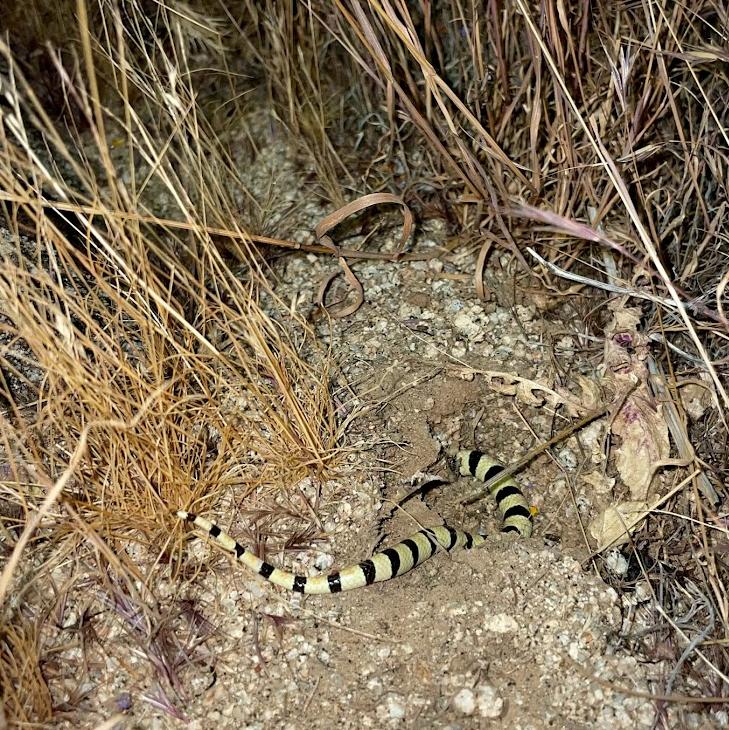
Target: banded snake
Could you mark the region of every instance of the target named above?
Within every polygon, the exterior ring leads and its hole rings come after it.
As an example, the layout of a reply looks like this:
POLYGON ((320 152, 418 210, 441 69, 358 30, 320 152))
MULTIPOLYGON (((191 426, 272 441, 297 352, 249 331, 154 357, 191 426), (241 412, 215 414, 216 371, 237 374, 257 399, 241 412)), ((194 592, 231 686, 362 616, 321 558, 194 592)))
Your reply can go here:
MULTIPOLYGON (((195 514, 180 510, 177 516, 205 533, 250 570, 275 584, 298 593, 313 594, 337 593, 388 580, 407 572, 431 557, 438 550, 451 551, 460 547, 467 549, 481 545, 485 537, 445 525, 421 529, 396 545, 374 554, 371 558, 325 575, 307 577, 279 569, 258 557, 212 522, 195 514)), ((532 534, 532 514, 519 486, 511 477, 495 483, 490 492, 498 507, 502 522, 501 532, 512 532, 526 538, 532 534)), ((457 468, 461 476, 472 476, 485 482, 496 476, 504 468, 482 452, 474 450, 462 450, 454 457, 457 468)))

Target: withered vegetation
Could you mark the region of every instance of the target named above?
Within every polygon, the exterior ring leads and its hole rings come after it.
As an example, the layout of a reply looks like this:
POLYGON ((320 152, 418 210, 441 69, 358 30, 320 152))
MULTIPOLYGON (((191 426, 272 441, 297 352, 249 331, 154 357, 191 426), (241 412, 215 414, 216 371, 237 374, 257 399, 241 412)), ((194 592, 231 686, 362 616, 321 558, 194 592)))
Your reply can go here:
MULTIPOLYGON (((318 535, 312 514, 283 509, 280 492, 307 475, 322 479, 337 472, 346 443, 344 396, 333 397, 332 357, 293 308, 277 298, 272 259, 287 247, 327 253, 315 240, 295 245, 290 213, 298 205, 273 185, 263 199, 247 188, 238 171, 260 151, 250 110, 265 105, 277 133, 297 147, 302 171, 328 210, 375 191, 398 195, 420 219, 444 217, 452 233, 451 249, 479 252, 474 297, 492 250, 511 253, 516 292, 569 303, 580 316, 585 337, 602 338, 608 301, 617 297, 642 308, 642 329, 653 339, 656 368, 664 374, 697 476, 634 536, 635 563, 654 589, 655 631, 621 638, 643 657, 672 657, 675 667, 658 695, 728 696, 727 526, 723 511, 705 497, 707 477, 723 500, 727 466, 727 337, 729 134, 729 9, 717 0, 691 3, 393 2, 370 0, 158 3, 108 0, 48 3, 9 3, 0 50, 0 195, 5 227, 0 268, 1 528, 4 570, 0 579, 0 673, 5 719, 10 725, 44 727, 86 711, 96 669, 108 661, 138 680, 139 700, 181 719, 190 678, 207 659, 205 641, 215 627, 173 589, 181 571, 182 533, 172 514, 177 508, 249 510, 260 536, 318 535), (697 381, 713 405, 688 425, 677 385, 697 381)), ((130 698, 120 694, 110 712, 126 711, 130 698)))

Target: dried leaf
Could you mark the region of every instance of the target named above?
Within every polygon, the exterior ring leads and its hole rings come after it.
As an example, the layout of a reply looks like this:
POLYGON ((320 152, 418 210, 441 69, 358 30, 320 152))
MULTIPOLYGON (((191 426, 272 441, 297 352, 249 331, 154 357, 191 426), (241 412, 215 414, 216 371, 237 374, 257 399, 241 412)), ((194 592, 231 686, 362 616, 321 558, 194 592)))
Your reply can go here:
POLYGON ((629 488, 634 499, 645 498, 657 465, 667 461, 670 449, 668 430, 660 407, 656 405, 646 388, 641 387, 640 391, 629 396, 625 403, 613 421, 611 431, 623 441, 615 451, 615 463, 622 480, 629 488))
POLYGON ((598 552, 614 546, 622 544, 628 541, 628 533, 633 533, 647 515, 649 511, 649 504, 644 501, 627 501, 609 507, 590 523, 589 528, 590 534, 598 543, 598 552))
POLYGON ((681 386, 678 391, 684 409, 689 417, 693 421, 697 421, 702 418, 708 408, 715 407, 715 403, 710 386, 701 382, 693 381, 687 381, 678 384, 681 386))
POLYGON ((616 481, 614 478, 609 477, 599 470, 598 470, 585 474, 581 477, 582 481, 592 486, 595 494, 607 494, 611 493, 616 481))
POLYGON ((338 247, 327 233, 349 216, 369 207, 385 204, 396 204, 402 206, 403 216, 403 229, 399 245, 393 255, 396 260, 403 251, 413 229, 413 214, 401 197, 388 193, 375 193, 363 196, 343 206, 320 221, 315 229, 315 235, 318 241, 338 257, 340 266, 354 296, 354 301, 338 310, 330 310, 325 303, 326 292, 339 271, 329 276, 321 283, 317 296, 317 304, 328 311, 330 315, 336 318, 343 318, 352 314, 360 307, 364 300, 364 290, 362 285, 350 268, 338 247))
POLYGON ((602 393, 600 384, 582 375, 577 375, 576 380, 582 394, 577 398, 567 390, 563 388, 558 388, 556 392, 560 395, 565 405, 571 404, 579 408, 582 412, 586 412, 596 409, 602 401, 602 393))
POLYGON ((633 499, 638 500, 645 499, 657 466, 667 461, 670 451, 668 427, 660 406, 656 402, 648 386, 649 374, 646 362, 649 356, 648 341, 637 329, 640 319, 639 308, 623 307, 619 301, 611 305, 613 318, 607 327, 604 360, 606 370, 604 378, 606 384, 615 394, 615 400, 620 406, 611 424, 611 433, 619 439, 619 444, 614 453, 616 466, 622 480, 629 488, 633 499))
POLYGON ((337 310, 333 310, 330 305, 326 305, 325 300, 326 295, 329 288, 334 279, 339 275, 340 271, 336 271, 329 275, 321 284, 317 294, 316 301, 318 305, 329 312, 330 316, 337 318, 343 318, 348 316, 357 311, 364 301, 364 290, 361 283, 354 274, 343 257, 339 257, 339 263, 346 280, 350 286, 350 291, 354 297, 354 301, 348 305, 346 305, 337 310))
POLYGON ((315 237, 335 254, 339 256, 339 250, 328 235, 329 231, 350 216, 369 207, 385 204, 395 204, 401 206, 403 213, 403 229, 396 255, 402 252, 412 232, 414 223, 413 215, 409 208, 401 197, 388 193, 374 193, 362 196, 338 209, 321 220, 315 228, 315 237))
POLYGON ((474 371, 485 377, 488 385, 491 389, 502 394, 515 396, 523 403, 536 407, 548 406, 552 408, 564 406, 570 415, 575 416, 583 415, 591 409, 578 398, 567 392, 558 392, 541 383, 509 373, 497 371, 474 371))

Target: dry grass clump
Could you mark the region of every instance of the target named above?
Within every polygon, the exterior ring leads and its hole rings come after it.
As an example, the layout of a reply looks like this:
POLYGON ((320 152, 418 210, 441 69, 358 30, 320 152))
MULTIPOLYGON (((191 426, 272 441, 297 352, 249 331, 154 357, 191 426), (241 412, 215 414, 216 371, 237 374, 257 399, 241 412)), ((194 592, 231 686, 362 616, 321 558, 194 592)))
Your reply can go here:
POLYGON ((50 692, 41 671, 38 626, 19 613, 13 622, 3 625, 2 642, 0 649, 0 680, 3 690, 3 707, 0 719, 7 726, 8 721, 29 725, 33 723, 48 723, 53 718, 53 707, 50 692))
MULTIPOLYGON (((120 712, 139 700, 180 718, 186 690, 180 675, 197 666, 208 630, 201 633, 195 611, 172 596, 160 602, 164 582, 179 573, 179 525, 172 511, 183 507, 206 512, 224 507, 232 519, 240 508, 268 515, 257 523, 263 535, 292 510, 281 506, 281 493, 307 475, 325 479, 335 465, 340 436, 329 391, 328 354, 317 349, 306 324, 277 299, 265 278, 265 264, 238 223, 242 210, 260 203, 233 198, 241 188, 236 171, 203 115, 187 57, 206 43, 206 52, 222 54, 224 38, 193 12, 160 12, 153 23, 134 5, 126 5, 139 23, 131 25, 116 5, 99 5, 92 34, 84 3, 79 3, 80 43, 65 49, 70 58, 49 50, 65 106, 54 110, 37 94, 6 44, 0 45, 8 72, 2 76, 3 107, 0 113, 0 192, 7 226, 0 269, 2 437, 0 444, 5 562, 0 582, 0 676, 8 722, 43 724, 88 708, 97 673, 122 677, 139 692, 132 698, 110 686, 107 707, 120 712)), ((293 522, 300 532, 311 526, 311 516, 303 509, 293 522)))
MULTIPOLYGON (((8 720, 41 723, 85 707, 85 680, 108 661, 137 679, 141 699, 177 717, 185 672, 204 656, 206 630, 190 605, 175 611, 159 601, 157 586, 179 568, 170 509, 237 507, 253 492, 272 529, 280 489, 307 474, 325 476, 336 459, 340 436, 329 392, 328 364, 303 323, 278 300, 267 281, 267 262, 250 239, 289 234, 281 192, 262 201, 243 186, 238 166, 258 152, 260 130, 247 116, 252 104, 269 104, 276 112, 273 133, 300 147, 302 173, 327 202, 338 206, 365 192, 395 192, 422 217, 444 216, 465 247, 480 249, 478 276, 495 246, 512 252, 517 291, 540 295, 549 316, 565 302, 587 343, 603 337, 609 299, 642 305, 644 331, 659 345, 653 365, 665 377, 699 477, 636 537, 635 555, 654 592, 655 633, 634 640, 646 656, 673 656, 675 669, 657 692, 727 696, 726 519, 699 495, 707 472, 716 475, 721 498, 727 467, 727 210, 729 9, 715 0, 690 4, 598 4, 344 1, 297 3, 247 2, 235 10, 208 3, 80 2, 59 6, 56 21, 76 12, 80 34, 62 48, 35 49, 26 37, 4 45, 0 116, 0 193, 8 232, 0 270, 2 434, 2 525, 7 561, 1 581, 0 670, 8 720), (690 379, 712 394, 713 406, 690 423, 676 392, 690 379), (112 636, 118 646, 133 646, 145 668, 107 651, 112 636), (44 84, 26 74, 42 53, 44 84)), ((28 12, 38 30, 54 23, 32 3, 28 12)), ((130 698, 116 696, 112 708, 124 711, 130 698)))

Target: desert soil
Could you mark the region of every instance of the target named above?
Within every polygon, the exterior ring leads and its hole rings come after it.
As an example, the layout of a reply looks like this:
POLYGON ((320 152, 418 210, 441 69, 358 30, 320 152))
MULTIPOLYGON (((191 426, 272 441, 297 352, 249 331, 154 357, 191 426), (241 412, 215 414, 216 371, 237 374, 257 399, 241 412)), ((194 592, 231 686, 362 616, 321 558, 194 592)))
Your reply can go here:
MULTIPOLYGON (((332 258, 288 255, 274 263, 277 293, 312 322, 323 343, 332 343, 338 397, 346 407, 369 406, 348 430, 348 443, 356 447, 340 479, 322 486, 322 521, 331 543, 288 562, 287 568, 314 573, 360 560, 424 525, 448 523, 487 531, 490 537, 480 550, 437 556, 410 573, 389 582, 339 595, 303 597, 280 592, 224 559, 195 583, 195 595, 211 606, 222 631, 217 638, 217 683, 185 708, 192 727, 251 728, 546 728, 651 728, 656 708, 645 694, 660 694, 671 665, 645 662, 625 649, 627 636, 649 626, 649 593, 639 580, 618 593, 601 578, 582 529, 611 496, 599 494, 579 476, 602 452, 605 423, 598 421, 531 464, 518 477, 530 504, 537 508, 534 536, 526 541, 500 534, 490 499, 465 508, 460 501, 475 483, 449 474, 444 456, 458 448, 478 447, 509 464, 565 425, 552 411, 494 391, 476 370, 498 371, 546 384, 573 387, 576 373, 597 379, 602 345, 576 335, 583 329, 570 305, 515 286, 515 258, 503 250, 493 253, 486 273, 489 301, 479 301, 474 292, 475 250, 433 261, 405 263, 357 262, 352 267, 365 288, 366 301, 354 315, 332 321, 318 315, 315 300, 319 283, 338 265, 332 258), (422 475, 435 472, 451 482, 396 504, 422 475)), ((297 186, 289 149, 274 144, 249 173, 289 191, 297 186)), ((418 230, 412 248, 422 251, 447 242, 443 224, 430 221, 418 230)), ((712 721, 676 705, 669 710, 672 726, 710 727, 712 721)), ((320 214, 314 203, 299 224, 305 241, 320 214)), ((211 551, 201 546, 200 561, 208 559, 211 551)), ((342 284, 331 297, 346 293, 342 284)))

